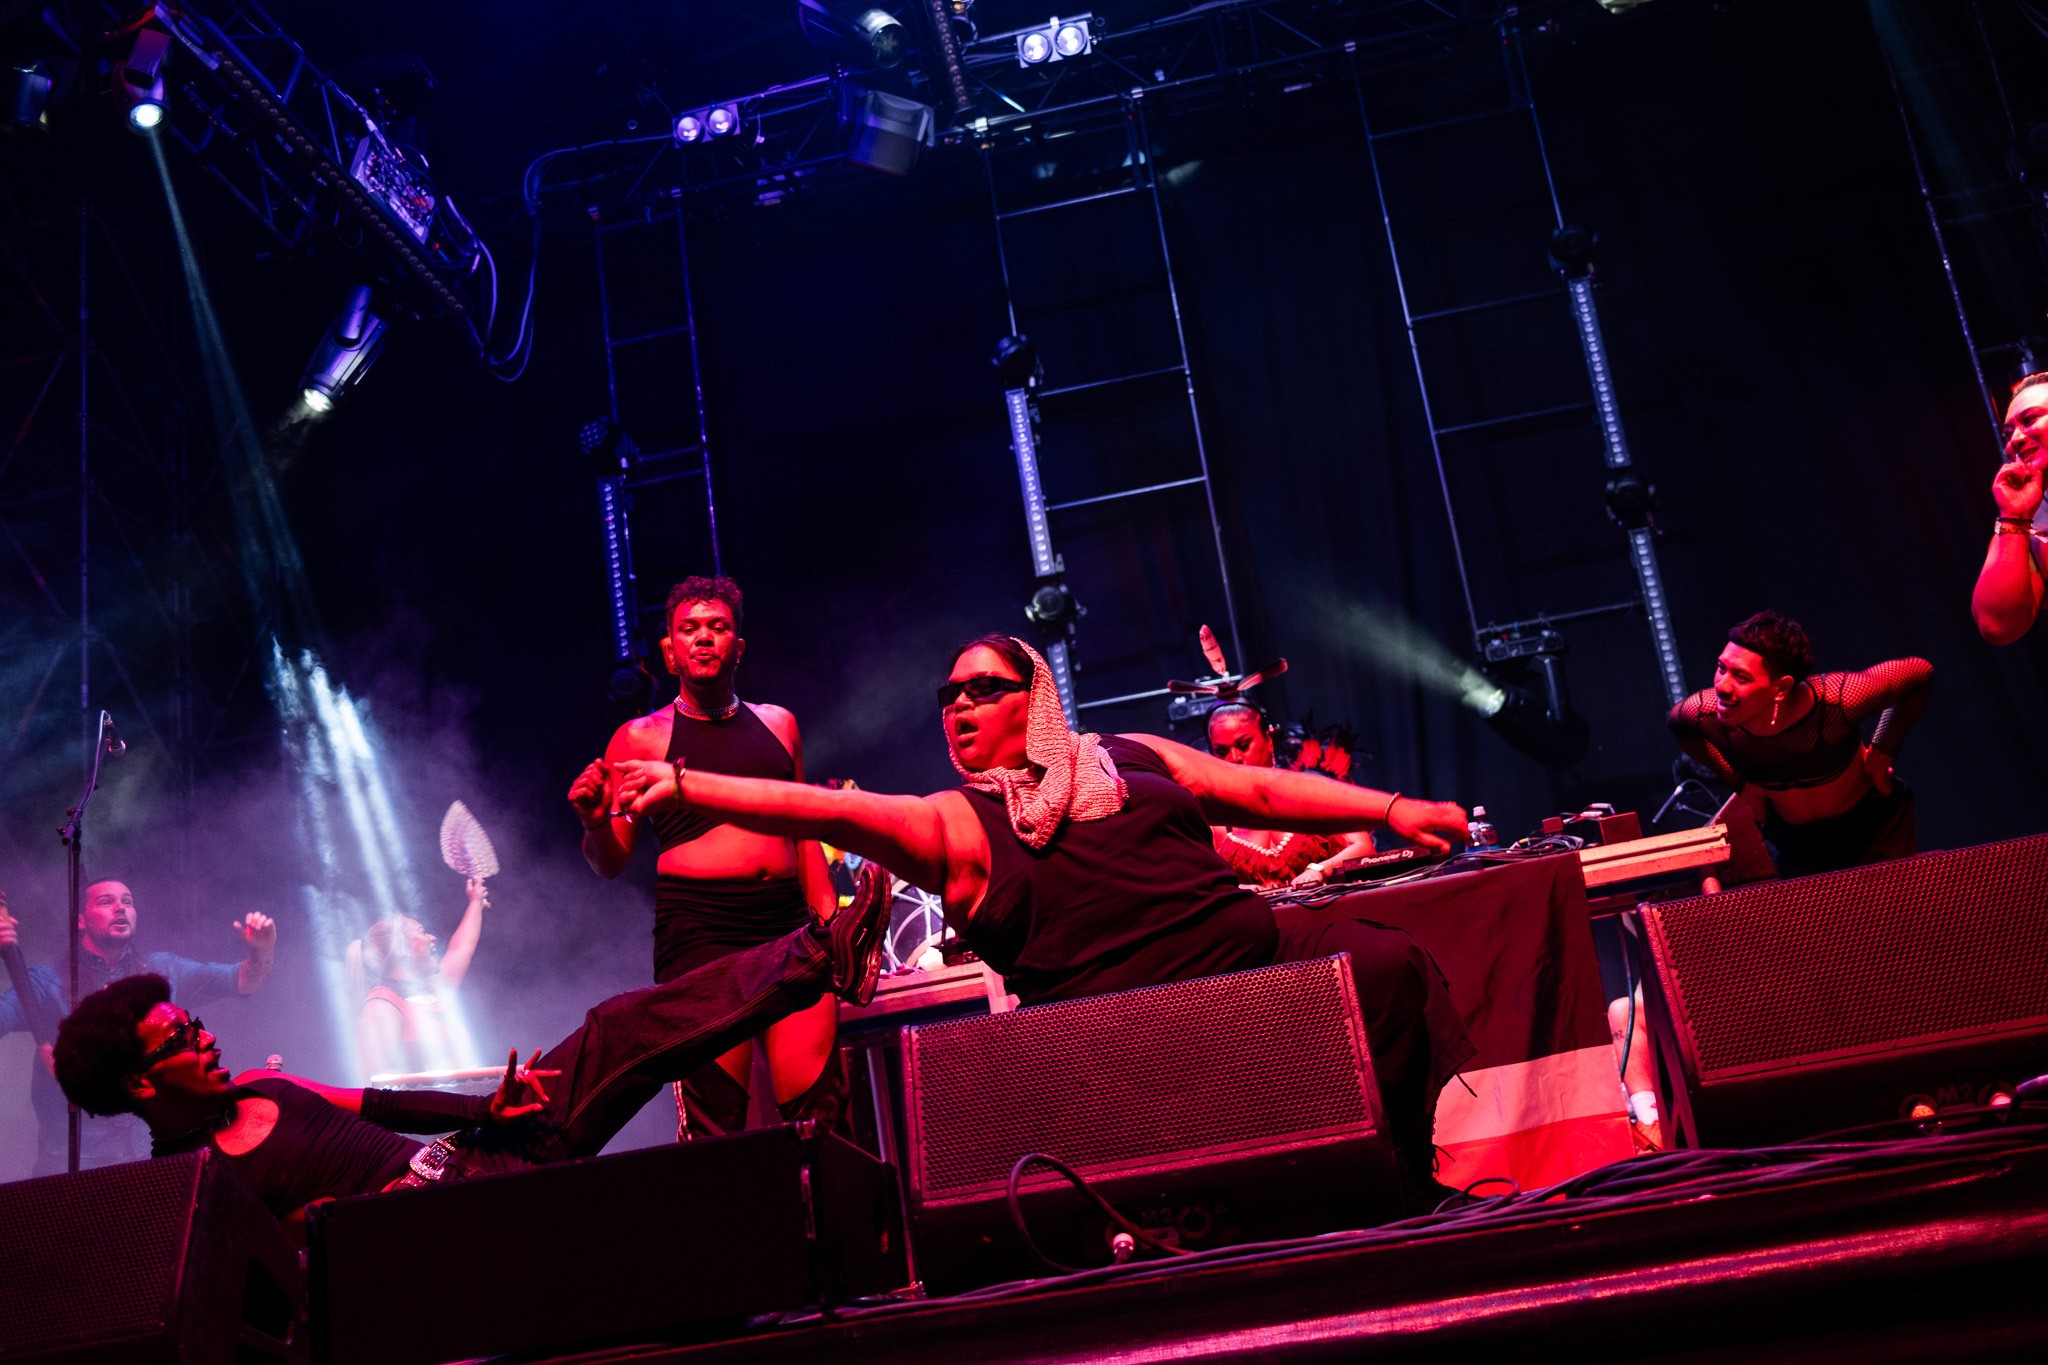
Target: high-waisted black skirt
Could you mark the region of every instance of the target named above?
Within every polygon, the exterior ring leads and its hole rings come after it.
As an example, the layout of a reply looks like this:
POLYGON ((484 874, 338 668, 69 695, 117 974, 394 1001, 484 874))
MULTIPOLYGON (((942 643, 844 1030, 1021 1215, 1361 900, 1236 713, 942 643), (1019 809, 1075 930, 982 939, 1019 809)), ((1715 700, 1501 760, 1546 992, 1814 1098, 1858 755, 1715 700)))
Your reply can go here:
POLYGON ((737 950, 769 942, 809 923, 811 913, 797 879, 700 879, 660 874, 655 890, 654 979, 658 984, 737 950))

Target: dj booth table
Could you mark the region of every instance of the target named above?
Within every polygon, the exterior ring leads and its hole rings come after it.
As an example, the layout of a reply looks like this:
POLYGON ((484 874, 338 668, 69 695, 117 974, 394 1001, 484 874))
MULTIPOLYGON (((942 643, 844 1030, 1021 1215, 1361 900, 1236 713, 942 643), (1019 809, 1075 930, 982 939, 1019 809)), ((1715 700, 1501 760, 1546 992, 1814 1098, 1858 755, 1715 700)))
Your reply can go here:
MULTIPOLYGON (((1442 966, 1478 1052, 1439 1097, 1436 1135, 1442 1182, 1462 1187, 1484 1177, 1505 1177, 1531 1189, 1632 1154, 1633 1145, 1591 933, 1586 881, 1578 855, 1562 854, 1360 891, 1317 905, 1275 904, 1275 915, 1284 925, 1338 916, 1386 923, 1412 933, 1442 966)), ((1011 1006, 999 977, 981 963, 886 977, 870 1006, 841 1008, 842 1035, 865 1057, 878 1154, 889 1160, 898 1156, 900 1102, 891 1083, 896 1031, 903 1025, 1011 1006)))

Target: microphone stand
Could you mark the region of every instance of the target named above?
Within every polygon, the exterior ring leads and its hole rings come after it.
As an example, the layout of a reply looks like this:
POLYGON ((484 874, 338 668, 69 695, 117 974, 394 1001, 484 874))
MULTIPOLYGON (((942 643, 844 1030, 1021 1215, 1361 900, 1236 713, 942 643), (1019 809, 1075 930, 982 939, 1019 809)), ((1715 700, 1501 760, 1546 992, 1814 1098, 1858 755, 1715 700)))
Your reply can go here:
MULTIPOLYGON (((126 746, 117 749, 118 739, 112 738, 113 725, 111 715, 103 710, 100 714, 91 765, 83 792, 77 804, 67 811, 67 823, 60 831, 60 838, 67 848, 70 911, 68 941, 68 1008, 75 1008, 78 1000, 80 956, 80 922, 82 918, 82 840, 86 810, 99 782, 101 764, 105 756, 120 753, 126 746)), ((79 1170, 81 1153, 81 1112, 77 1104, 67 1098, 67 1126, 68 1170, 74 1173, 79 1170)))

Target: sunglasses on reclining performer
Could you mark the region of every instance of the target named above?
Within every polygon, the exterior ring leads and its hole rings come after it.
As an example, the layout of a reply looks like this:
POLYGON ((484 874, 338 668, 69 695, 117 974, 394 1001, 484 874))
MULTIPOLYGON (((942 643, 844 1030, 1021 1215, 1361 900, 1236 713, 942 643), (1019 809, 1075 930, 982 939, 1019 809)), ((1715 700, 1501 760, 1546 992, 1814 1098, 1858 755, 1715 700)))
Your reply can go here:
POLYGON ((1029 691, 1029 684, 1013 679, 985 675, 945 683, 936 690, 940 707, 949 707, 963 694, 976 703, 984 702, 1000 695, 1029 691))
POLYGON ((157 1064, 183 1052, 199 1050, 198 1036, 204 1029, 203 1021, 196 1017, 189 1017, 184 1023, 175 1026, 162 1042, 144 1056, 135 1074, 140 1075, 147 1072, 157 1064))

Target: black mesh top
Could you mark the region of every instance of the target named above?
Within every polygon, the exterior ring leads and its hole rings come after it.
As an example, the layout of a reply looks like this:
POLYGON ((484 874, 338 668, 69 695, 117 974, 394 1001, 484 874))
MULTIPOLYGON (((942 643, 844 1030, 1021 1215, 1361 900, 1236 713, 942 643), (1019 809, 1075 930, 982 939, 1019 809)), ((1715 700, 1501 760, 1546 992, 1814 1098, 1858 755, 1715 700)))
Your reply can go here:
POLYGON ((1809 693, 1813 702, 1802 717, 1775 734, 1760 734, 1721 721, 1711 688, 1695 693, 1670 711, 1667 722, 1684 747, 1713 766, 1723 778, 1738 785, 1753 783, 1770 788, 1816 787, 1834 779, 1857 761, 1861 743, 1860 722, 1873 715, 1879 716, 1870 743, 1885 754, 1896 755, 1904 737, 1926 706, 1933 667, 1923 659, 1909 658, 1881 663, 1860 672, 1838 672, 1809 675, 1794 686, 1809 693))
POLYGON ((1141 743, 1105 735, 1102 741, 1128 788, 1124 809, 1104 820, 1065 823, 1043 850, 1032 851, 1014 834, 1000 794, 963 789, 990 842, 990 875, 986 893, 966 930, 966 939, 1026 1004, 1067 999, 1269 965, 1278 946, 1274 914, 1259 896, 1240 889, 1236 875, 1213 848, 1209 826, 1194 795, 1173 780, 1162 757, 1141 743))

